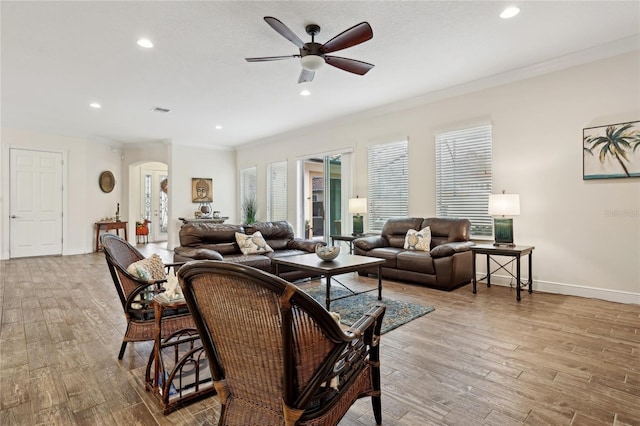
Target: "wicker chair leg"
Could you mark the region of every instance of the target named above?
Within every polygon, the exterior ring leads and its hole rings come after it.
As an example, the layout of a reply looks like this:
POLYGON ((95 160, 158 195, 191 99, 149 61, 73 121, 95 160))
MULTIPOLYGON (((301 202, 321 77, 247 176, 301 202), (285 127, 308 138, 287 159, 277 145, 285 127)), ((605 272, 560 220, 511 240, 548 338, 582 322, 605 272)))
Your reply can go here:
POLYGON ((381 397, 379 396, 372 396, 372 403, 376 425, 382 425, 382 414, 381 401, 381 397))
POLYGON ((119 360, 122 360, 124 355, 125 350, 127 345, 127 342, 126 341, 122 341, 124 342, 122 343, 118 357, 119 360))

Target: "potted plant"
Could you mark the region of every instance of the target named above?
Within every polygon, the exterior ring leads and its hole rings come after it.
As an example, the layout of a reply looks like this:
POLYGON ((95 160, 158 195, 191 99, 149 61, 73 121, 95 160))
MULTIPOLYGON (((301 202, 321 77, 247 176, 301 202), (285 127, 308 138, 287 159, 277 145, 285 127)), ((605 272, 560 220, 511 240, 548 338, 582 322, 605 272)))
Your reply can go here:
POLYGON ((245 218, 244 223, 247 224, 251 224, 256 222, 257 206, 257 202, 255 197, 246 197, 243 202, 242 207, 242 212, 245 218))

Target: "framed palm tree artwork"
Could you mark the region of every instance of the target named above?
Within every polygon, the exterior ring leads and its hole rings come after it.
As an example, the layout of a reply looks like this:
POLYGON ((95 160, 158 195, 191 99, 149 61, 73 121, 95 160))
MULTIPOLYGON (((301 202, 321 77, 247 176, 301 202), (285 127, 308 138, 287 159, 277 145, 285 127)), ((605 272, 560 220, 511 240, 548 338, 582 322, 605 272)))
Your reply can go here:
POLYGON ((583 180, 599 179, 640 177, 640 121, 628 122, 588 128, 583 129, 583 180))

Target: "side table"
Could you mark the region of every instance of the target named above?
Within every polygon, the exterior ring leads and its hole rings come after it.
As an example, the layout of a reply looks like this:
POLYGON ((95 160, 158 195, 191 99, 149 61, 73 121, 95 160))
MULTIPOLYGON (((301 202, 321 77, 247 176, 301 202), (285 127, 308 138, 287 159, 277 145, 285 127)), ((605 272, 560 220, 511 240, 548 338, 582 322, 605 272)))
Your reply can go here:
POLYGON ((184 298, 174 300, 167 299, 162 293, 153 298, 155 322, 155 340, 154 347, 149 357, 145 374, 146 390, 151 391, 158 399, 165 415, 177 408, 204 397, 215 393, 206 352, 201 344, 199 334, 195 328, 189 328, 178 331, 162 339, 162 315, 165 310, 175 310, 188 307, 184 298))
POLYGON ((535 247, 533 246, 515 246, 511 247, 505 246, 495 246, 491 244, 476 244, 470 248, 473 254, 472 258, 473 282, 473 293, 476 294, 477 281, 481 281, 486 278, 488 288, 491 284, 491 274, 496 272, 501 269, 507 272, 512 277, 516 279, 516 298, 518 302, 521 300, 520 291, 522 286, 528 286, 528 292, 532 294, 532 253, 535 247), (482 254, 486 255, 487 274, 478 280, 476 274, 476 254, 482 254), (524 283, 521 280, 521 257, 528 254, 528 281, 524 283), (512 257, 512 259, 506 263, 502 264, 495 259, 494 256, 503 256, 512 257), (514 261, 516 261, 516 276, 510 271, 505 268, 514 261), (493 260, 498 266, 493 272, 490 268, 490 261, 493 260))
POLYGON ((353 241, 356 239, 372 235, 377 235, 375 234, 363 234, 361 235, 330 235, 332 245, 335 245, 335 241, 344 241, 348 243, 349 245, 349 254, 353 254, 353 241))
POLYGON ((101 248, 99 241, 100 231, 108 232, 110 230, 115 230, 117 235, 120 236, 120 229, 124 229, 124 239, 127 240, 127 221, 117 221, 113 222, 107 221, 100 221, 95 223, 96 230, 95 247, 95 251, 98 252, 101 248))

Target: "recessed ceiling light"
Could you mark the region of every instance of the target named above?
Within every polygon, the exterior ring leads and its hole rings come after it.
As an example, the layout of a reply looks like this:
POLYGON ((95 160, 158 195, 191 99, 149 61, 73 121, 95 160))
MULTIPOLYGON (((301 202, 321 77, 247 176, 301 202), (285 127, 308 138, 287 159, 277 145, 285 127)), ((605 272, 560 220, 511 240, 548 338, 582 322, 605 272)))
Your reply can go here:
POLYGON ((312 93, 309 90, 305 89, 306 90, 302 90, 300 93, 301 96, 308 96, 312 93))
POLYGON ((504 19, 508 19, 513 17, 519 14, 520 10, 517 6, 509 6, 502 11, 499 16, 504 19))
POLYGON ((151 48, 153 47, 153 43, 149 40, 144 38, 142 38, 137 41, 137 43, 138 45, 144 48, 151 48))
POLYGON ((99 103, 93 102, 94 103, 90 103, 89 106, 93 108, 97 109, 101 108, 101 105, 99 103))
POLYGON ((215 125, 215 129, 220 130, 224 127, 220 125, 215 125))

